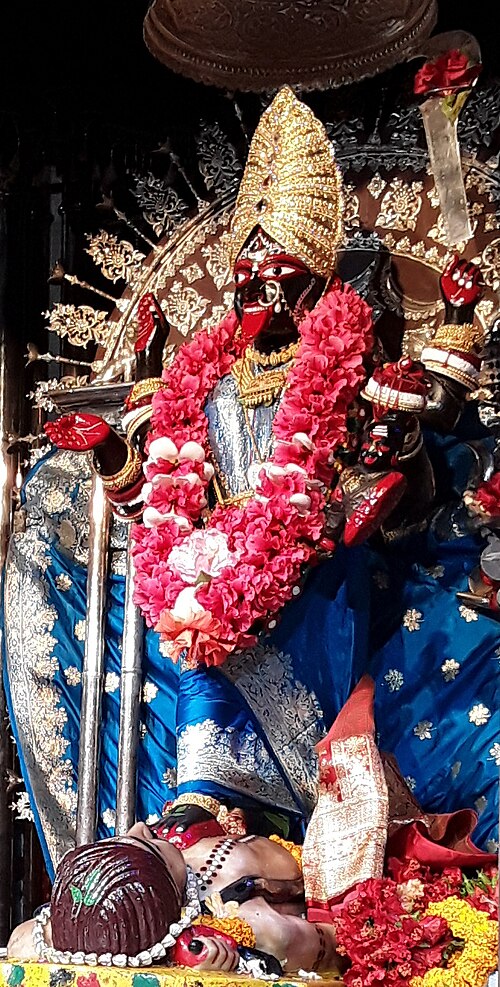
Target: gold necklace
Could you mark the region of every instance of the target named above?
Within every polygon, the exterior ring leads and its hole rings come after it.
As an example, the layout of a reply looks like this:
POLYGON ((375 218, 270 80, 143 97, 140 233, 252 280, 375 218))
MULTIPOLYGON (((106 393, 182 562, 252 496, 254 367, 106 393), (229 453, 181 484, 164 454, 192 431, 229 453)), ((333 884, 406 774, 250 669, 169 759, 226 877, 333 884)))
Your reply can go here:
MULTIPOLYGON (((271 406, 278 397, 285 386, 288 370, 285 366, 278 367, 271 366, 258 376, 255 375, 255 350, 248 348, 242 358, 236 361, 231 369, 231 373, 238 387, 240 402, 243 408, 255 408, 261 405, 271 406)), ((296 342, 279 353, 268 355, 259 354, 258 359, 262 358, 266 361, 270 361, 272 356, 279 357, 280 363, 290 362, 298 347, 296 342)))
POLYGON ((272 351, 268 354, 258 351, 252 346, 248 351, 251 358, 254 364, 261 367, 274 367, 280 364, 286 364, 295 358, 299 344, 297 340, 278 351, 272 351))

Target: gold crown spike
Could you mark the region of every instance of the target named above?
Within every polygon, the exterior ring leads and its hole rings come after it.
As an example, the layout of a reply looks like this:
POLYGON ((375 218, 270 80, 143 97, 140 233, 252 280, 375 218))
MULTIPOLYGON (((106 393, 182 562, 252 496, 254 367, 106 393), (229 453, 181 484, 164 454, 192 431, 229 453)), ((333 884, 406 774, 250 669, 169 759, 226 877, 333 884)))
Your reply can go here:
POLYGON ((431 346, 448 350, 456 350, 465 353, 469 353, 475 348, 479 347, 484 341, 484 333, 481 327, 469 323, 464 325, 446 324, 440 326, 432 340, 431 346))
POLYGON ((308 107, 297 99, 291 89, 285 85, 279 92, 260 120, 252 141, 234 212, 231 233, 231 261, 233 265, 251 231, 258 225, 292 255, 298 258, 312 271, 324 277, 330 276, 334 270, 336 251, 343 235, 342 216, 343 210, 342 179, 335 161, 333 149, 323 126, 308 107))

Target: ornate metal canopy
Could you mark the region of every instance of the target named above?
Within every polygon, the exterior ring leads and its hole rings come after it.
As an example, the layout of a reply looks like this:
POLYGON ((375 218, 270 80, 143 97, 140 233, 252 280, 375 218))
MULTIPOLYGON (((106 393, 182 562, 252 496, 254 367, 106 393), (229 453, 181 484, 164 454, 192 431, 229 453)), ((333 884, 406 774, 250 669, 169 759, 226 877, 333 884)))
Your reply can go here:
POLYGON ((274 89, 286 83, 306 89, 335 87, 377 74, 415 54, 434 26, 437 14, 436 0, 284 0, 153 0, 144 22, 145 41, 152 54, 170 68, 198 81, 231 89, 258 91, 274 89))

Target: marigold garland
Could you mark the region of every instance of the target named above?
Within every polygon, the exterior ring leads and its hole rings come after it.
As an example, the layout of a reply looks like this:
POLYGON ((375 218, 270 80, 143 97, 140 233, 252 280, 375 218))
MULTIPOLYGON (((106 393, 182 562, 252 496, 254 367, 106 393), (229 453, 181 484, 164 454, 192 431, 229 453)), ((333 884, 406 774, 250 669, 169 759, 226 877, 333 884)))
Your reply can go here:
POLYGON ((448 922, 455 938, 463 939, 465 943, 463 951, 453 954, 446 969, 436 968, 427 971, 423 977, 416 977, 411 980, 410 987, 484 987, 490 974, 496 970, 497 964, 498 936, 498 922, 493 920, 484 912, 477 910, 465 900, 454 896, 439 902, 434 902, 429 905, 426 914, 443 918, 448 922))
POLYGON ((299 845, 281 838, 277 834, 273 834, 268 838, 289 852, 294 859, 301 873, 303 872, 302 861, 302 847, 299 845))
POLYGON ((226 934, 230 936, 240 945, 252 948, 256 946, 256 936, 250 924, 244 920, 238 917, 218 918, 211 916, 210 917, 203 915, 194 921, 193 925, 201 924, 212 929, 226 934))
POLYGON ((262 467, 254 495, 245 506, 216 507, 205 527, 208 488, 213 472, 209 459, 208 423, 204 412, 205 402, 219 380, 228 373, 245 348, 234 313, 226 317, 216 329, 200 332, 180 348, 171 366, 164 372, 164 387, 154 398, 146 476, 144 524, 134 526, 135 598, 149 625, 159 630, 174 662, 186 650, 191 664, 220 665, 233 650, 254 644, 256 624, 261 627, 290 600, 306 566, 314 562, 324 526, 325 493, 333 478, 333 452, 347 435, 347 412, 365 377, 363 359, 372 344, 370 308, 350 286, 334 285, 299 326, 300 341, 295 363, 289 373, 283 400, 273 422, 274 453, 262 467))

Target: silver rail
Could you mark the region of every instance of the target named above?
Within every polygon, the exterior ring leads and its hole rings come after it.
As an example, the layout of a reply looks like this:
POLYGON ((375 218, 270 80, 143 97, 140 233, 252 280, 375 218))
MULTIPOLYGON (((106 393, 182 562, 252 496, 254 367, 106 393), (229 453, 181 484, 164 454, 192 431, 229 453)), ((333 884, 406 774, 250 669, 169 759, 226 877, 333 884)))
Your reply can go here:
POLYGON ((101 479, 94 473, 89 508, 90 529, 89 540, 89 560, 87 580, 87 609, 84 658, 82 680, 82 699, 80 733, 78 779, 78 795, 76 837, 77 846, 94 841, 96 826, 100 717, 104 662, 104 645, 106 585, 109 551, 109 530, 110 510, 101 479))
POLYGON ((122 835, 128 831, 135 821, 137 777, 137 755, 139 736, 139 716, 141 696, 142 670, 143 621, 138 608, 133 604, 134 581, 134 570, 129 537, 126 573, 126 583, 120 688, 120 709, 117 786, 116 819, 115 830, 118 835, 122 835))

